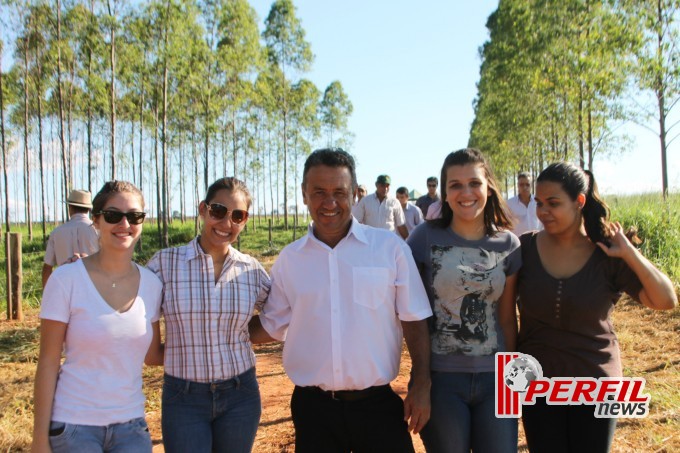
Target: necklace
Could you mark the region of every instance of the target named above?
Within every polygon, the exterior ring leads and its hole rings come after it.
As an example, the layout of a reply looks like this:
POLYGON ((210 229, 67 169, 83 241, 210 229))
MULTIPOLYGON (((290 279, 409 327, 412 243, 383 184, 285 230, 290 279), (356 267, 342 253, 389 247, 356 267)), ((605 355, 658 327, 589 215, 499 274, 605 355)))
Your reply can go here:
POLYGON ((111 288, 116 289, 117 287, 117 282, 119 282, 127 277, 136 270, 135 266, 133 264, 130 270, 129 270, 125 273, 121 275, 114 278, 112 278, 104 272, 102 270, 102 274, 106 276, 106 277, 111 283, 111 288))

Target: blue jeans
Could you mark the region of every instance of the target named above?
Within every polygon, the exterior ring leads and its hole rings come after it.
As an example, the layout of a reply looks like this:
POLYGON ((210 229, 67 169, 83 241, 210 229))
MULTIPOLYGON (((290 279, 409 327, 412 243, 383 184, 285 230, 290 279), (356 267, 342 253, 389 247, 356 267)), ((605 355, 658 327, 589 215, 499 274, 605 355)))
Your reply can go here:
POLYGON ((162 397, 162 427, 164 447, 167 453, 207 453, 214 452, 249 453, 253 445, 261 414, 261 401, 254 367, 244 373, 226 381, 211 383, 198 383, 177 378, 165 374, 162 397))
POLYGON ((457 373, 432 371, 431 404, 431 418, 420 434, 427 453, 467 453, 471 450, 478 453, 491 452, 496 453, 517 452, 518 424, 516 419, 495 418, 495 372, 475 373, 457 373))
POLYGON ((113 424, 106 426, 95 426, 72 424, 55 421, 51 421, 49 441, 53 453, 84 453, 107 452, 113 453, 117 452, 124 453, 150 453, 152 449, 151 437, 144 417, 121 423, 113 424))

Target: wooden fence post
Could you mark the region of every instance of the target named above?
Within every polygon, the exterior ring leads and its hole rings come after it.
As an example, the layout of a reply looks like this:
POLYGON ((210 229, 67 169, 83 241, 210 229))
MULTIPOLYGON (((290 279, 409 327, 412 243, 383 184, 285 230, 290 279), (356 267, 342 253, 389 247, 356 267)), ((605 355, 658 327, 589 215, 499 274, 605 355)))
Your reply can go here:
POLYGON ((9 231, 6 234, 4 245, 5 245, 6 267, 6 305, 7 319, 10 320, 12 319, 12 290, 11 267, 10 237, 9 231))
POLYGON ((21 243, 21 233, 15 232, 6 232, 7 280, 7 311, 8 319, 13 320, 23 320, 22 303, 22 285, 23 281, 22 266, 21 243))

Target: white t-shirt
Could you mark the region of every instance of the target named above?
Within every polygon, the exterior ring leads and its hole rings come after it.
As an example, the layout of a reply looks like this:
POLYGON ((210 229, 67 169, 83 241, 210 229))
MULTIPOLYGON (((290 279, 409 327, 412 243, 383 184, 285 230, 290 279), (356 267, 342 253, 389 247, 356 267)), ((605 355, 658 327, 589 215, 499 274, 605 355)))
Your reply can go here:
POLYGON ((272 289, 260 315, 263 327, 273 338, 284 340, 283 363, 286 372, 294 384, 301 386, 318 386, 326 390, 356 390, 390 383, 396 376, 399 369, 403 335, 401 321, 415 321, 424 319, 432 315, 428 299, 410 250, 404 241, 392 233, 360 224, 354 218, 349 233, 332 249, 314 236, 311 223, 307 235, 283 248, 272 269, 272 289))
POLYGON ((100 426, 123 422, 144 416, 145 398, 142 389, 142 372, 143 362, 153 336, 151 323, 159 320, 162 289, 161 281, 150 271, 140 266, 140 283, 137 297, 128 311, 119 313, 109 306, 96 289, 83 263, 81 259, 74 263, 58 267, 48 281, 43 294, 40 318, 62 322, 68 324, 65 339, 65 360, 60 369, 54 400, 52 420, 67 423, 100 426))

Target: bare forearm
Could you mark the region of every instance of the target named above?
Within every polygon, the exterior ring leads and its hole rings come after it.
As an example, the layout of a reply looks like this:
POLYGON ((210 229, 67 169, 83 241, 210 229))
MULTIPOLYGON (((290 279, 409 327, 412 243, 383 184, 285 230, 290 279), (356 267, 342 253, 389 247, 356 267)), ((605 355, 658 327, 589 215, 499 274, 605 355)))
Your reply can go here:
POLYGON ((623 256, 625 262, 637 276, 643 286, 643 290, 640 296, 643 303, 650 308, 660 310, 674 309, 678 303, 677 296, 671 280, 638 251, 634 249, 623 256))
POLYGON ((52 266, 46 265, 48 264, 43 264, 42 273, 42 286, 44 290, 44 288, 51 274, 53 269, 52 266))
POLYGON ((160 326, 159 321, 152 323, 153 336, 151 344, 148 350, 144 361, 146 365, 151 366, 162 366, 164 363, 164 345, 161 341, 160 326))
POLYGON ((402 321, 402 326, 406 343, 412 362, 412 375, 414 381, 429 383, 430 379, 430 338, 426 320, 418 321, 402 321))
POLYGON ((37 369, 34 386, 34 435, 47 435, 50 421, 53 402, 56 386, 58 371, 58 366, 48 365, 42 365, 39 363, 37 369))
POLYGON ((515 322, 513 323, 506 323, 501 325, 503 332, 505 343, 506 351, 515 351, 517 347, 517 336, 518 332, 517 323, 515 322))

